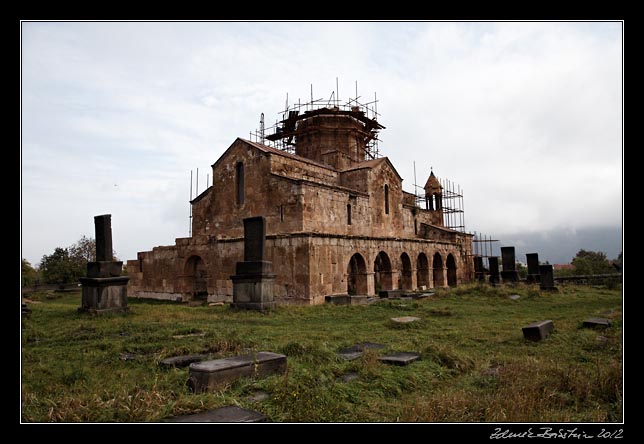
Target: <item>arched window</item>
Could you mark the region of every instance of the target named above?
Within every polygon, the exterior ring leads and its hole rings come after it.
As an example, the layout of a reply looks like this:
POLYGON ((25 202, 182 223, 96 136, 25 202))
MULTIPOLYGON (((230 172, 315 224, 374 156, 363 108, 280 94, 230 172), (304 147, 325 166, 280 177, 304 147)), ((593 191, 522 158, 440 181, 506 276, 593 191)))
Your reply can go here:
POLYGON ((347 224, 350 225, 352 224, 352 211, 351 204, 347 204, 347 224))
POLYGON ((385 214, 389 214, 389 187, 390 186, 386 185, 384 187, 384 198, 385 210, 385 214))
POLYGON ((242 162, 238 162, 236 165, 236 196, 238 205, 244 205, 244 187, 245 189, 244 180, 244 167, 242 162))

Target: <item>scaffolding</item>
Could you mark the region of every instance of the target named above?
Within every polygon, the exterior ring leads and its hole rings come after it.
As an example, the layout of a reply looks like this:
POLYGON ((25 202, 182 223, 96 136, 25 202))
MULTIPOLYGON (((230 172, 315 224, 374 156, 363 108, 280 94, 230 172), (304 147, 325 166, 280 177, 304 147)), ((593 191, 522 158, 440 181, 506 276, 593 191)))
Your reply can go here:
POLYGON ((355 84, 355 97, 351 98, 346 102, 342 102, 339 97, 338 86, 338 81, 336 77, 336 88, 327 99, 322 98, 314 99, 313 90, 313 85, 311 85, 310 100, 302 104, 300 97, 296 103, 290 104, 287 92, 285 108, 277 115, 281 116, 281 120, 276 120, 274 125, 265 128, 264 113, 261 114, 259 130, 249 132, 250 140, 259 143, 294 154, 296 141, 298 133, 297 125, 298 121, 318 115, 331 113, 350 116, 364 124, 365 155, 367 160, 380 158, 379 143, 383 140, 379 138, 379 130, 386 128, 378 123, 379 114, 377 108, 378 100, 375 91, 373 100, 366 102, 361 102, 361 97, 358 93, 357 80, 355 84))
POLYGON ((472 256, 479 256, 483 258, 484 267, 489 269, 489 257, 498 256, 494 254, 494 243, 500 241, 492 238, 492 237, 475 231, 474 236, 472 240, 473 243, 472 248, 473 246, 472 256))
MULTIPOLYGON (((441 209, 443 214, 443 227, 465 233, 463 192, 459 185, 447 179, 443 179, 437 178, 442 188, 440 203, 437 203, 436 210, 441 209)), ((430 209, 427 201, 428 197, 424 195, 424 189, 416 183, 416 168, 414 163, 414 193, 416 201, 416 206, 422 208, 430 209), (418 193, 422 189, 422 195, 418 193)))

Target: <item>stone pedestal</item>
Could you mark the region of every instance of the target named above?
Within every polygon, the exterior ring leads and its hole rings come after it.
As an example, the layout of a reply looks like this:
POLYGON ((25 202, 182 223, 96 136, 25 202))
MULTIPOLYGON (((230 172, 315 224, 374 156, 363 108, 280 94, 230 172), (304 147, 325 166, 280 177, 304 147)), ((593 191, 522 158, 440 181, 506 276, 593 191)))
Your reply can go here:
POLYGON ((538 253, 530 253, 526 254, 527 266, 528 270, 527 273, 527 283, 539 283, 540 281, 539 262, 538 253))
POLYGON ((236 272, 237 274, 230 277, 233 282, 233 302, 230 306, 234 308, 249 309, 263 311, 271 309, 275 307, 274 296, 274 286, 276 275, 270 272, 272 268, 272 263, 267 261, 257 261, 255 262, 241 262, 237 263, 236 272))
POLYGON ((124 312, 128 312, 127 301, 127 284, 130 278, 126 276, 118 277, 92 278, 79 278, 82 285, 82 301, 78 311, 93 314, 98 314, 124 312))
POLYGON ((541 321, 530 324, 522 328, 523 334, 525 339, 535 341, 539 341, 546 338, 554 329, 554 325, 552 320, 544 320, 546 321, 541 321))
POLYGON ((129 277, 121 276, 122 268, 122 261, 113 261, 111 222, 111 215, 105 215, 95 216, 96 248, 96 261, 87 263, 87 277, 79 279, 82 285, 82 301, 78 311, 96 314, 123 312, 127 312, 127 285, 129 277))

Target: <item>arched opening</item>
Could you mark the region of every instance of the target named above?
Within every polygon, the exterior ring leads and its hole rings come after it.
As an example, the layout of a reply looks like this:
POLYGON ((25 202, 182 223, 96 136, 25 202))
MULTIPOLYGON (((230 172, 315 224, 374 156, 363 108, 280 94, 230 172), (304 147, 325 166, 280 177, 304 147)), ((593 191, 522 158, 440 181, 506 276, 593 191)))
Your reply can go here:
POLYGON ((350 258, 347 271, 348 276, 347 281, 347 293, 350 295, 368 295, 367 277, 366 264, 364 259, 358 252, 350 258))
POLYGON ((447 275, 447 282, 449 286, 457 286, 457 272, 456 263, 454 258, 452 254, 449 254, 446 259, 447 275))
POLYGON ((435 288, 444 287, 443 270, 443 263, 441 255, 438 252, 434 254, 432 266, 433 270, 433 279, 435 288))
POLYGON ((385 252, 381 251, 377 256, 374 262, 374 279, 376 294, 378 294, 380 290, 393 290, 392 277, 392 271, 391 262, 388 256, 385 252))
POLYGON ((429 287, 429 266, 427 256, 423 253, 419 253, 417 261, 417 283, 418 287, 423 287, 421 286, 429 287))
POLYGON ((412 266, 410 258, 407 254, 403 252, 400 257, 401 263, 401 271, 400 282, 399 287, 404 290, 413 290, 412 270, 412 266))
POLYGON ((244 178, 244 166, 242 162, 238 162, 236 165, 236 199, 237 205, 244 205, 245 192, 244 187, 245 189, 244 178))
POLYGON ((187 292, 191 294, 195 298, 207 298, 207 272, 205 263, 201 257, 195 255, 190 257, 187 261, 184 269, 184 273, 186 277, 187 292))
POLYGON ((384 185, 384 200, 385 210, 385 214, 389 214, 389 187, 388 185, 384 185))

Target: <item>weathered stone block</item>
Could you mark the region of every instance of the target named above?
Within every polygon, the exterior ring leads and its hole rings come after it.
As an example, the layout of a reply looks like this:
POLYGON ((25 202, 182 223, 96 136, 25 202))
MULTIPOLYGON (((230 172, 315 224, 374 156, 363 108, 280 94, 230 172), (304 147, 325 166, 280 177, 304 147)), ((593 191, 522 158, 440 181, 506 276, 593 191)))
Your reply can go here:
POLYGON ((552 265, 539 265, 540 277, 540 290, 556 290, 554 282, 554 273, 552 265))
POLYGON ((583 323, 583 327, 586 328, 606 328, 611 327, 612 323, 613 322, 609 319, 603 318, 587 318, 583 323))
POLYGON ((265 247, 266 225, 265 218, 262 216, 256 217, 246 218, 243 220, 244 226, 244 262, 263 261, 265 260, 265 247))
POLYGON ((420 359, 420 354, 413 352, 401 352, 397 353, 394 353, 380 357, 379 360, 384 363, 389 364, 403 366, 409 365, 410 363, 420 359))
POLYGON ((99 314, 115 312, 127 312, 127 289, 128 277, 112 277, 108 278, 79 278, 82 285, 82 296, 81 307, 77 310, 80 312, 87 312, 93 314, 99 314))
POLYGON ((527 266, 528 270, 527 271, 527 282, 530 283, 540 282, 539 262, 538 253, 526 253, 527 266))
POLYGON ((554 325, 552 320, 544 320, 527 325, 522 328, 524 338, 528 340, 537 341, 544 339, 554 330, 554 325))
POLYGON ((285 355, 268 352, 257 352, 259 353, 189 364, 189 377, 187 385, 194 393, 201 393, 206 391, 219 389, 225 385, 243 377, 261 377, 273 374, 285 373, 287 366, 287 358, 285 355))
POLYGON ((112 261, 113 259, 112 239, 111 222, 111 215, 109 214, 96 216, 94 217, 95 227, 96 260, 97 261, 112 261))

